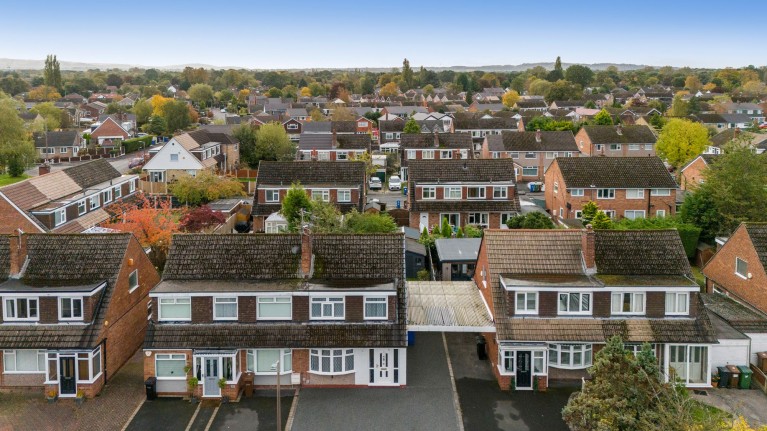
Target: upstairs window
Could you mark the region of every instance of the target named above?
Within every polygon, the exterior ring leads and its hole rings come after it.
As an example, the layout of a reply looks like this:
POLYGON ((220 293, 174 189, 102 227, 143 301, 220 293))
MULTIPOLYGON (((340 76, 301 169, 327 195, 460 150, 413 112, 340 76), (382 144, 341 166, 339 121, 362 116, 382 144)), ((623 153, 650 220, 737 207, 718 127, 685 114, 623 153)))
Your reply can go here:
POLYGON ((445 199, 461 199, 461 187, 445 187, 445 199))
POLYGON ((86 213, 87 211, 86 201, 84 200, 80 200, 82 201, 78 201, 77 205, 78 211, 78 215, 80 216, 86 213))
POLYGON ((90 197, 90 209, 92 210, 96 209, 100 207, 100 196, 101 195, 97 194, 95 195, 90 197))
POLYGON ((386 320, 388 317, 388 297, 365 297, 364 302, 364 319, 369 320, 386 320))
POLYGON ((736 257, 736 261, 735 270, 736 274, 743 278, 747 279, 748 277, 748 265, 746 261, 738 257, 736 257))
POLYGON ((338 198, 337 199, 338 202, 351 202, 351 190, 345 189, 347 190, 338 190, 337 193, 338 198))
POLYGON ((311 299, 311 318, 318 320, 342 320, 345 316, 344 297, 316 297, 311 299))
POLYGON ((571 196, 576 197, 583 197, 584 195, 584 189, 583 189, 577 188, 579 189, 571 189, 571 196))
POLYGON ((313 200, 320 200, 325 202, 329 202, 330 201, 329 190, 324 189, 326 190, 312 190, 311 192, 311 196, 313 200))
POLYGON ((622 293, 618 292, 619 293, 612 293, 611 306, 611 314, 644 314, 645 310, 645 297, 644 293, 630 293, 626 292, 622 293))
POLYGON ((448 150, 442 150, 444 151, 440 151, 440 159, 452 159, 453 153, 452 151, 448 150))
POLYGON ((191 320, 191 298, 187 297, 181 297, 177 298, 159 298, 159 319, 165 321, 187 321, 191 320))
POLYGON ((422 190, 422 199, 435 199, 436 197, 436 187, 423 187, 422 190))
POLYGON ((508 188, 506 187, 493 187, 493 198, 496 199, 505 199, 507 198, 508 188))
POLYGON ((38 298, 6 298, 4 302, 4 320, 8 321, 17 320, 21 320, 34 321, 39 319, 38 298))
POLYGON ((265 190, 265 196, 266 202, 279 202, 280 200, 280 195, 279 190, 275 189, 267 189, 269 190, 265 190))
POLYGON ((642 189, 626 189, 626 198, 629 199, 640 199, 644 198, 644 190, 642 189))
POLYGON ((258 297, 257 302, 257 320, 290 320, 292 317, 292 301, 290 297, 258 297))
POLYGON ((667 292, 665 300, 665 315, 687 315, 689 312, 689 292, 667 292))
POLYGON ((61 298, 60 301, 59 316, 60 320, 83 320, 83 302, 82 298, 61 298))
POLYGON ((54 224, 55 226, 59 226, 65 223, 66 221, 66 210, 67 209, 63 208, 54 211, 54 224))
POLYGON ((237 297, 220 297, 218 298, 214 298, 214 308, 213 312, 215 320, 236 320, 238 316, 238 310, 237 297))
POLYGON ((615 197, 615 189, 609 188, 611 189, 598 189, 597 192, 597 198, 600 199, 614 199, 615 197))
POLYGON ((537 292, 517 292, 515 298, 515 314, 537 314, 538 310, 537 304, 538 298, 537 292))
POLYGON ((591 293, 559 293, 559 304, 558 309, 560 314, 590 314, 591 310, 591 293))
POLYGON ((469 199, 484 199, 486 196, 486 188, 484 187, 468 187, 467 190, 467 195, 469 199))
POLYGON ((651 196, 670 196, 671 192, 671 189, 651 189, 651 196))
MULTIPOLYGON (((414 150, 407 150, 407 158, 408 160, 412 160, 416 159, 416 151, 414 150)), ((388 138, 391 139, 391 137, 388 138)))

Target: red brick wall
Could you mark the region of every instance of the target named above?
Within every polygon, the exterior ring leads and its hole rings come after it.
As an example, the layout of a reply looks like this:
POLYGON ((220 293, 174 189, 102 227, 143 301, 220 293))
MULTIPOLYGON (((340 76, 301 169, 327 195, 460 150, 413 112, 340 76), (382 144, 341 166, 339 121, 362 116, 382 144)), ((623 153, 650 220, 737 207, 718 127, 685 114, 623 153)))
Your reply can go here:
POLYGON ((557 313, 558 305, 557 292, 539 292, 539 317, 556 317, 557 313))
POLYGON ((347 296, 345 299, 345 320, 351 322, 360 322, 364 320, 363 300, 363 296, 347 296))
POLYGON ((212 297, 191 297, 191 311, 192 323, 212 323, 213 319, 213 301, 212 297))
POLYGON ((749 303, 762 311, 767 313, 767 275, 760 263, 759 257, 753 247, 745 227, 741 225, 734 233, 727 242, 714 256, 702 270, 707 279, 707 290, 712 293, 714 285, 749 303), (752 279, 745 279, 735 273, 735 267, 736 257, 746 261, 748 270, 752 275, 752 279))
POLYGON ((40 311, 40 323, 58 323, 58 299, 54 297, 39 297, 40 311))
POLYGON ((700 185, 703 180, 703 173, 708 167, 702 157, 698 157, 681 171, 679 182, 681 190, 689 190, 700 185))
POLYGON ((293 316, 293 321, 302 322, 309 320, 309 296, 295 296, 292 298, 293 316))
POLYGON ((593 317, 609 317, 611 313, 611 292, 593 292, 593 317))
POLYGON ((29 220, 21 213, 16 210, 4 197, 0 197, 0 234, 10 234, 17 233, 17 229, 21 229, 25 232, 42 232, 42 230, 29 220))
POLYGON ((489 270, 487 254, 487 246, 485 241, 482 241, 479 250, 475 273, 474 274, 474 279, 475 283, 494 316, 496 315, 495 309, 495 305, 492 298, 492 289, 491 281, 495 275, 491 274, 489 270), (485 274, 484 278, 482 275, 483 271, 485 274))
POLYGON ((647 292, 646 303, 646 316, 652 318, 661 318, 665 316, 665 292, 647 292))
POLYGON ((257 318, 257 298, 252 296, 239 296, 238 299, 238 319, 240 322, 251 323, 256 322, 257 318))

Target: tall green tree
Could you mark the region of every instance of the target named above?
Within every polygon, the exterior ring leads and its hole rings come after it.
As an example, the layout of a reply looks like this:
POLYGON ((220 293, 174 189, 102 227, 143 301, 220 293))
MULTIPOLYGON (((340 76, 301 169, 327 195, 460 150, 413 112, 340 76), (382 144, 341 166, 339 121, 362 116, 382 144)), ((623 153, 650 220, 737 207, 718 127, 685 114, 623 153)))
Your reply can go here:
POLYGON ((202 107, 208 106, 212 103, 214 96, 213 88, 207 84, 193 84, 188 91, 189 98, 202 107))
POLYGON ((285 161, 294 159, 296 152, 296 146, 289 138, 281 123, 273 122, 261 126, 256 132, 256 140, 253 159, 256 161, 267 160, 285 161))
POLYGON ((233 129, 233 135, 239 143, 240 158, 240 162, 253 169, 257 169, 259 160, 255 157, 255 150, 257 138, 256 133, 256 129, 248 124, 243 124, 233 129))
POLYGON ((599 210, 598 206, 594 201, 589 201, 582 207, 582 220, 584 225, 590 224, 595 217, 599 210))
POLYGON ((591 221, 592 227, 595 229, 612 229, 612 221, 609 216, 607 216, 605 212, 599 209, 594 217, 591 221))
POLYGON ((700 239, 705 242, 712 243, 717 235, 723 232, 724 218, 718 207, 717 203, 712 195, 710 187, 700 187, 693 192, 686 195, 682 206, 680 210, 680 218, 685 222, 696 226, 701 229, 700 239))
POLYGON ((43 73, 44 85, 56 88, 57 90, 62 88, 62 82, 61 78, 60 65, 55 55, 49 55, 46 57, 45 64, 43 73))
POLYGON ((709 144, 708 137, 708 130, 702 124, 676 118, 668 121, 661 131, 658 138, 656 146, 656 150, 659 156, 664 159, 675 168, 681 167, 703 152, 709 144))
POLYGON ((410 66, 409 60, 406 57, 403 61, 402 74, 402 78, 406 86, 405 90, 409 89, 413 87, 413 81, 414 77, 413 75, 413 71, 410 66))
POLYGON ((61 125, 61 118, 62 110, 58 108, 51 102, 46 102, 35 105, 30 111, 30 112, 36 113, 42 116, 45 121, 45 130, 52 131, 59 129, 61 125))
POLYGON ((613 125, 613 121, 611 116, 607 110, 603 109, 593 117, 593 124, 598 125, 613 125))
POLYGON ((139 126, 144 124, 149 121, 153 111, 153 108, 150 102, 146 99, 139 99, 134 105, 131 109, 136 116, 136 121, 139 126))
POLYGON ((295 182, 287 192, 284 198, 280 212, 287 221, 289 230, 295 231, 300 227, 302 220, 302 212, 303 214, 303 220, 305 223, 309 222, 308 212, 310 212, 312 207, 312 202, 303 186, 299 182, 295 182))
POLYGON ((33 145, 25 128, 23 120, 18 115, 18 104, 12 99, 0 93, 0 168, 3 170, 8 170, 12 176, 20 176, 26 167, 31 166, 35 161, 37 157, 37 153, 33 145))
POLYGON ((578 85, 563 79, 561 79, 552 84, 545 95, 546 101, 550 103, 556 100, 573 100, 582 97, 582 88, 578 85))
POLYGON ((163 110, 163 117, 166 123, 166 131, 170 133, 187 128, 191 122, 191 116, 188 105, 184 102, 180 100, 173 100, 164 105, 163 110))
POLYGON ((420 133, 421 129, 416 120, 412 118, 410 118, 405 124, 403 129, 403 133, 408 134, 415 134, 420 133))
POLYGON ((588 67, 575 64, 577 65, 572 65, 566 69, 564 76, 566 80, 574 83, 579 85, 584 88, 588 87, 591 83, 594 76, 594 72, 588 67))
POLYGON ((562 65, 561 60, 559 56, 555 59, 554 69, 547 74, 546 79, 551 82, 555 82, 564 79, 564 74, 562 65))

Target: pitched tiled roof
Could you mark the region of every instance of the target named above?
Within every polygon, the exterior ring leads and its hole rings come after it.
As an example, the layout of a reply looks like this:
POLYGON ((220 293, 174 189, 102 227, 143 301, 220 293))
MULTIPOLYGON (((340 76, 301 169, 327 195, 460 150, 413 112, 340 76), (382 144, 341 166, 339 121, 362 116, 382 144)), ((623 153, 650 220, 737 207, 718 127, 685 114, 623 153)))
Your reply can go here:
POLYGON ((22 210, 27 211, 49 202, 81 191, 82 187, 77 184, 64 170, 32 178, 15 184, 0 188, 0 193, 2 193, 22 210))
POLYGON ((490 135, 487 137, 489 145, 498 148, 502 147, 504 151, 525 152, 548 151, 564 151, 577 152, 578 150, 574 136, 571 131, 540 131, 541 138, 539 143, 536 138, 537 132, 526 131, 524 132, 509 132, 505 131, 500 135, 490 135))
POLYGON ((513 159, 479 159, 457 160, 413 160, 409 161, 408 177, 411 182, 416 183, 447 182, 506 182, 515 181, 513 159))
POLYGON ((332 131, 332 123, 329 121, 307 121, 303 123, 303 132, 321 133, 325 133, 330 134, 332 131))
POLYGON ((486 117, 484 114, 478 113, 460 112, 455 114, 454 126, 456 130, 479 129, 517 129, 517 121, 510 117, 486 117))
POLYGON ((110 117, 107 119, 98 127, 91 134, 92 138, 105 137, 123 136, 126 140, 129 136, 127 132, 110 117))
POLYGON ((44 147, 59 147, 66 146, 70 147, 78 144, 78 131, 50 131, 45 133, 34 133, 34 139, 35 147, 39 148, 44 147))
POLYGON ((337 148, 342 149, 365 149, 369 151, 372 142, 370 134, 340 134, 336 136, 337 148))
POLYGON ((715 146, 720 147, 736 139, 741 140, 759 148, 767 149, 767 134, 760 134, 734 129, 727 129, 710 138, 709 141, 715 146))
POLYGON ((404 235, 400 232, 389 234, 343 235, 339 234, 313 235, 312 251, 315 256, 313 279, 377 279, 386 280, 397 279, 402 283, 404 275, 404 235))
POLYGON ((738 330, 744 332, 767 332, 767 315, 749 306, 740 303, 724 295, 715 293, 700 295, 707 309, 726 321, 729 325, 738 330))
POLYGON ((380 132, 402 132, 404 129, 405 121, 397 120, 383 120, 379 122, 379 126, 380 132))
POLYGON ((459 149, 469 149, 473 148, 471 135, 467 133, 437 133, 436 136, 432 133, 420 133, 418 134, 402 134, 400 141, 400 145, 402 149, 413 148, 436 148, 459 149))
POLYGON ((531 230, 517 229, 501 230, 491 229, 484 232, 483 240, 487 249, 488 263, 494 274, 583 274, 583 267, 581 253, 581 230, 531 230))
POLYGON ((27 240, 28 260, 23 278, 24 283, 31 286, 65 286, 80 285, 113 279, 119 271, 131 237, 130 233, 109 233, 107 234, 81 234, 75 235, 29 234, 27 240))
POLYGON ((555 161, 562 173, 567 188, 590 188, 594 187, 617 188, 661 188, 676 189, 676 183, 661 160, 657 157, 559 157, 555 161))
POLYGON ((600 125, 584 126, 584 130, 591 140, 593 144, 604 144, 621 143, 625 144, 636 143, 656 143, 656 138, 650 127, 641 125, 622 125, 618 126, 600 125))
POLYGON ((533 99, 531 100, 520 100, 516 102, 516 106, 521 109, 528 108, 547 108, 548 106, 543 99, 533 99))
POLYGON ((598 274, 633 275, 691 275, 691 269, 678 232, 672 228, 667 230, 599 230, 595 232, 595 258, 598 274))
POLYGON ((745 223, 744 225, 763 267, 767 271, 767 224, 763 223, 745 223))
POLYGON ((111 165, 107 159, 98 159, 89 162, 64 169, 64 172, 83 189, 121 177, 120 172, 111 165))
POLYGON ((316 133, 301 133, 299 137, 299 149, 304 150, 327 150, 332 148, 332 134, 316 133))
POLYGON ((358 186, 365 183, 366 179, 365 162, 341 161, 337 162, 327 161, 289 161, 285 162, 267 161, 260 161, 257 182, 259 186, 264 185, 290 185, 298 180, 303 186, 319 185, 358 186))
POLYGON ((355 133, 357 129, 356 121, 331 121, 331 130, 340 133, 355 133))

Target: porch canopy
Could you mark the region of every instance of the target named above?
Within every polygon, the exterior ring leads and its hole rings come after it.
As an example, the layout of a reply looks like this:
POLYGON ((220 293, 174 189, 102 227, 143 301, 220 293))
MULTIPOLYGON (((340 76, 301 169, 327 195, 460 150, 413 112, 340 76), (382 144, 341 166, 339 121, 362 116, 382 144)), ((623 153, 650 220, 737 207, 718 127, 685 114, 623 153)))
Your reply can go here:
POLYGON ((407 286, 408 308, 408 330, 419 332, 496 332, 490 311, 474 282, 470 281, 408 281, 407 286))

